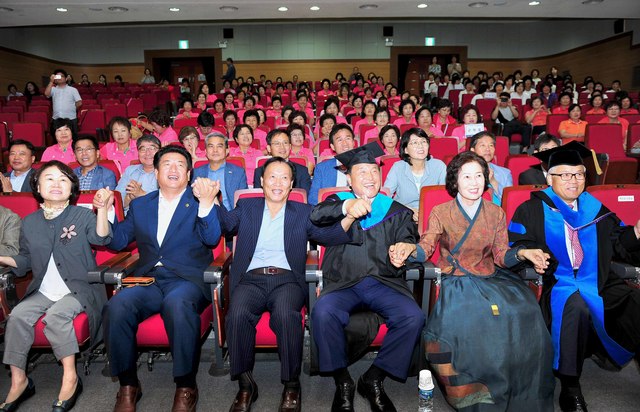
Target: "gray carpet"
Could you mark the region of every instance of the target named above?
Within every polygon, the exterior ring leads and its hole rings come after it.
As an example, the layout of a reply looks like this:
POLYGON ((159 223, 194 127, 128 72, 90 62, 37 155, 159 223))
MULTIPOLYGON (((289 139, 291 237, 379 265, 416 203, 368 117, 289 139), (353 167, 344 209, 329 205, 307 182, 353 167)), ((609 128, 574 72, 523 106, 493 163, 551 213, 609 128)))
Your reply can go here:
MULTIPOLYGON (((618 373, 601 370, 592 361, 586 361, 582 383, 590 412, 635 412, 639 410, 638 394, 640 390, 640 377, 635 362, 618 373)), ((170 359, 163 358, 156 360, 153 371, 148 371, 143 354, 139 374, 143 388, 143 396, 137 409, 142 412, 156 412, 170 410, 174 391, 170 359)), ((198 376, 200 392, 199 411, 227 411, 235 395, 237 384, 230 381, 229 376, 213 377, 208 374, 211 342, 207 341, 205 348, 198 376)), ((112 410, 119 384, 101 373, 105 365, 105 358, 98 358, 90 365, 90 376, 82 376, 85 390, 74 410, 99 412, 112 410)), ((282 387, 279 381, 279 363, 274 353, 259 354, 254 373, 259 389, 259 397, 253 408, 254 412, 277 411, 282 387)), ((24 412, 49 410, 58 392, 61 369, 50 356, 43 356, 30 374, 36 385, 36 395, 19 409, 24 412)), ((303 411, 329 411, 334 390, 333 379, 303 374, 301 378, 303 411)), ((411 378, 404 384, 388 380, 384 387, 400 412, 417 410, 417 382, 415 378, 411 378)), ((371 362, 371 357, 358 362, 349 369, 355 379, 367 369, 371 362)), ((436 388, 435 407, 436 411, 451 411, 440 392, 436 388)), ((9 387, 8 371, 3 371, 0 380, 0 396, 4 397, 9 387)), ((356 394, 356 411, 369 411, 368 404, 356 394)), ((556 388, 556 410, 560 411, 557 405, 559 384, 556 388)))

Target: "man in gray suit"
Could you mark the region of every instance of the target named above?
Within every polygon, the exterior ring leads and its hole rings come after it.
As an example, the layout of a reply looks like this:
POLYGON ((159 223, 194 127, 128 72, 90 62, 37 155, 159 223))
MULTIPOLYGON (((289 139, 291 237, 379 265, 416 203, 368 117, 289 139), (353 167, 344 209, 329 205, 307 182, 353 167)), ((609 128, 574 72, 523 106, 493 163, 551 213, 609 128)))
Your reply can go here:
POLYGON ((12 171, 6 173, 0 177, 3 192, 31 192, 30 179, 34 171, 31 166, 35 161, 35 149, 32 143, 21 139, 16 139, 11 142, 9 146, 9 161, 12 171))

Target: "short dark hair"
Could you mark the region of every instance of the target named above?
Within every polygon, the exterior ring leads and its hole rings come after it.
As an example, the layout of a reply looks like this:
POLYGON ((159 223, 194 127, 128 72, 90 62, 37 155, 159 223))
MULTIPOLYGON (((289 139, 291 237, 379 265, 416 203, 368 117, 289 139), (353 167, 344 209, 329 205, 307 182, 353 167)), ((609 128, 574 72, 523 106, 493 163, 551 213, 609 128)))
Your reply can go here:
POLYGON ((72 169, 67 165, 57 160, 51 160, 43 165, 34 173, 32 175, 29 183, 34 197, 38 203, 43 203, 44 201, 38 190, 38 181, 40 177, 44 172, 46 170, 52 167, 57 167, 71 182, 71 190, 69 200, 70 203, 74 203, 80 193, 79 179, 72 169))
POLYGON ((376 109, 373 116, 374 120, 374 122, 378 115, 378 114, 382 113, 386 113, 388 118, 390 119, 390 114, 389 110, 385 107, 376 107, 376 109))
POLYGON ((292 177, 291 181, 295 183, 296 175, 296 171, 295 167, 292 162, 288 161, 287 160, 283 158, 278 156, 276 156, 269 158, 263 165, 263 177, 265 174, 268 166, 274 163, 283 163, 290 167, 292 177))
POLYGON ((149 134, 144 134, 136 140, 136 148, 138 149, 141 147, 142 143, 146 142, 151 143, 155 145, 159 148, 161 147, 161 143, 159 139, 155 135, 149 134))
POLYGON ((580 105, 576 103, 573 103, 569 106, 568 111, 569 113, 573 111, 576 107, 582 112, 582 109, 580 105))
POLYGON ((251 117, 255 117, 257 120, 258 124, 260 124, 260 117, 258 111, 254 109, 250 109, 252 110, 247 110, 243 115, 243 122, 246 123, 247 118, 251 117))
POLYGON ((294 110, 289 114, 288 119, 289 123, 292 123, 295 118, 295 117, 300 116, 304 119, 305 124, 307 124, 307 116, 305 112, 303 111, 298 110, 294 110))
POLYGON ((284 129, 277 129, 277 128, 272 130, 267 133, 266 138, 267 145, 271 145, 271 141, 275 135, 283 134, 286 135, 290 144, 291 140, 290 135, 288 130, 284 129))
POLYGON ((171 121, 169 116, 165 111, 159 110, 155 110, 150 114, 149 118, 149 121, 152 122, 156 123, 161 126, 163 127, 167 127, 170 125, 170 121, 171 121))
POLYGON ((482 117, 479 110, 478 110, 477 106, 476 106, 472 104, 468 104, 461 109, 460 114, 460 119, 464 120, 464 117, 468 112, 472 110, 476 113, 478 120, 478 122, 482 122, 482 117))
POLYGON ((535 151, 539 151, 540 147, 545 144, 552 142, 554 142, 557 146, 561 146, 562 144, 560 140, 555 136, 551 134, 545 133, 541 133, 534 142, 533 146, 535 151))
POLYGON ((226 110, 223 115, 223 119, 225 119, 225 121, 228 116, 233 116, 236 121, 238 120, 238 117, 234 110, 226 110))
POLYGON ((618 106, 616 107, 621 108, 621 104, 617 100, 613 99, 609 101, 604 105, 604 109, 607 110, 611 107, 614 106, 618 106))
POLYGON ((243 123, 243 124, 236 125, 235 130, 234 128, 233 134, 234 142, 235 140, 237 144, 238 142, 238 136, 241 130, 244 128, 248 129, 251 135, 252 139, 252 141, 254 137, 252 128, 248 125, 243 123))
POLYGON ((482 131, 477 133, 470 138, 470 149, 475 148, 476 144, 477 144, 478 140, 484 137, 490 137, 494 142, 495 144, 496 140, 496 136, 492 133, 488 131, 482 131))
POLYGON ((130 132, 132 126, 130 122, 127 118, 120 116, 115 116, 110 120, 109 125, 109 132, 111 132, 113 128, 116 124, 119 124, 125 126, 130 132))
POLYGON ((187 165, 187 171, 191 171, 192 167, 192 158, 190 153, 184 147, 172 144, 161 148, 160 150, 155 153, 153 162, 154 168, 156 171, 159 167, 159 164, 162 156, 169 153, 177 153, 185 157, 187 165))
POLYGON ((332 114, 324 113, 320 118, 318 124, 319 122, 319 124, 321 128, 325 120, 329 119, 333 120, 334 124, 334 126, 337 122, 336 117, 332 114))
POLYGON ((77 136, 77 138, 73 139, 72 144, 72 149, 75 151, 77 143, 80 141, 84 140, 88 140, 92 142, 94 148, 97 150, 99 149, 99 145, 97 139, 93 135, 87 134, 82 134, 77 136))
POLYGON ((427 110, 432 117, 434 117, 433 116, 428 106, 424 105, 421 105, 416 111, 414 117, 416 121, 417 124, 418 120, 418 119, 421 113, 426 110, 426 112, 427 110))
POLYGON ((437 105, 437 110, 439 110, 445 108, 452 108, 452 104, 450 100, 445 98, 441 98, 443 99, 439 99, 437 105))
POLYGON ((447 192, 450 196, 455 198, 458 193, 458 184, 457 182, 459 173, 463 165, 472 162, 478 162, 482 168, 485 182, 483 192, 487 190, 489 186, 489 167, 486 161, 482 157, 475 153, 470 151, 466 151, 458 154, 451 160, 446 169, 446 174, 445 183, 447 192))
POLYGON ((415 111, 415 104, 412 100, 408 99, 401 101, 400 105, 399 106, 399 110, 401 113, 405 105, 409 105, 412 107, 412 111, 415 111))
MULTIPOLYGON (((406 162, 410 165, 412 165, 409 155, 406 150, 408 146, 411 136, 415 135, 426 140, 427 143, 430 144, 430 139, 426 132, 420 128, 415 127, 405 131, 402 135, 400 141, 400 145, 399 154, 401 159, 406 162)), ((431 155, 429 153, 426 159, 427 160, 431 159, 431 155)))
POLYGON ((58 68, 53 71, 53 74, 61 73, 64 78, 66 79, 68 75, 66 71, 64 69, 58 68))
POLYGON ((213 115, 208 111, 204 111, 199 114, 197 118, 197 122, 198 126, 203 127, 210 127, 214 125, 215 123, 215 119, 213 115))
POLYGON ((335 124, 332 129, 329 135, 329 140, 330 144, 334 144, 334 136, 341 130, 348 130, 352 137, 355 137, 353 131, 349 125, 345 124, 335 124))
POLYGON ((21 139, 10 140, 8 147, 8 151, 10 152, 13 146, 20 145, 24 145, 30 152, 32 157, 33 156, 35 155, 35 146, 29 141, 21 139))
POLYGON ((76 139, 77 135, 76 129, 72 120, 67 118, 57 118, 59 119, 54 119, 51 124, 51 132, 55 137, 55 131, 63 127, 67 127, 71 130, 72 134, 72 139, 76 139))
POLYGON ((195 135, 196 139, 199 141, 200 136, 199 135, 198 131, 195 127, 191 126, 186 126, 181 129, 178 137, 181 144, 183 144, 184 139, 188 136, 191 135, 195 135))

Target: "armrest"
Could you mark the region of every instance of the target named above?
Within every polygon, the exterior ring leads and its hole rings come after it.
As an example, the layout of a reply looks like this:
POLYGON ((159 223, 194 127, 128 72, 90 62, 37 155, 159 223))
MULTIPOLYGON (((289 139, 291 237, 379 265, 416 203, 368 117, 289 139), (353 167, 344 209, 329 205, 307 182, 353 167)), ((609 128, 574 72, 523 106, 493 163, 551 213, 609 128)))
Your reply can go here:
POLYGON ((230 265, 232 261, 232 254, 226 251, 213 259, 215 260, 207 268, 204 272, 203 277, 204 282, 213 286, 222 284, 222 274, 228 271, 230 265))
POLYGON ((541 285, 541 275, 536 272, 533 267, 526 267, 518 272, 518 274, 521 278, 522 280, 526 281, 530 281, 535 283, 540 282, 541 285))
POLYGON ((136 266, 139 259, 139 254, 130 255, 130 256, 107 269, 102 277, 102 283, 113 285, 116 285, 116 291, 122 287, 122 280, 128 276, 134 271, 136 266))
POLYGON ((309 312, 311 311, 323 286, 322 277, 322 272, 319 265, 319 254, 318 250, 310 250, 307 255, 305 275, 306 282, 308 283, 309 301, 309 312))
POLYGON ((132 254, 129 252, 121 252, 106 261, 92 270, 88 271, 88 283, 105 283, 104 278, 105 273, 113 266, 119 263, 130 256, 132 254))
POLYGON ((7 317, 11 311, 11 310, 18 302, 18 298, 15 283, 15 276, 12 272, 12 267, 5 266, 0 268, 0 321, 6 321, 7 317))
POLYGON ((616 275, 622 279, 627 280, 637 280, 640 275, 640 267, 635 267, 626 263, 613 261, 610 268, 616 275))
POLYGON ((441 269, 434 264, 433 262, 429 260, 425 262, 414 262, 409 264, 406 271, 405 277, 414 293, 414 297, 422 301, 418 302, 426 314, 430 307, 431 289, 432 282, 437 287, 441 281, 441 269), (414 283, 417 280, 422 280, 422 289, 421 294, 415 290, 414 283))

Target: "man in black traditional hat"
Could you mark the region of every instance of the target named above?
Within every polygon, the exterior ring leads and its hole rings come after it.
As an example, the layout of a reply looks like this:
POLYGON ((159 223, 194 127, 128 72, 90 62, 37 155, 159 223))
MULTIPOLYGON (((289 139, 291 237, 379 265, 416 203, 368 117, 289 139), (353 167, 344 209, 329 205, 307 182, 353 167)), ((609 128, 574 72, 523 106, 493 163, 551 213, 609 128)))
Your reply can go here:
POLYGON ((513 247, 540 248, 551 255, 549 267, 543 276, 543 289, 540 305, 551 332, 555 352, 554 369, 562 385, 559 402, 562 411, 588 411, 579 383, 584 359, 594 353, 621 368, 640 350, 640 291, 633 289, 611 271, 611 260, 623 261, 636 265, 640 265, 640 220, 633 226, 624 226, 619 219, 594 197, 585 191, 586 168, 582 159, 593 157, 591 151, 576 141, 563 146, 534 154, 548 165, 547 181, 549 188, 531 194, 531 199, 522 204, 516 211, 509 227, 509 237, 513 247))
POLYGON ((368 399, 373 411, 396 411, 383 386, 383 380, 387 375, 400 380, 406 379, 411 361, 411 357, 425 322, 425 316, 415 301, 403 277, 404 268, 395 268, 388 259, 388 248, 398 242, 416 242, 419 236, 410 209, 379 193, 381 185, 380 169, 375 158, 384 154, 377 143, 372 143, 335 156, 347 169, 347 182, 352 191, 332 195, 315 207, 311 215, 311 222, 320 226, 332 224, 346 218, 352 221, 351 229, 353 241, 347 244, 327 248, 322 264, 324 288, 312 312, 312 333, 317 346, 320 373, 331 373, 337 385, 331 411, 353 411, 355 385, 347 369, 348 363, 347 348, 344 330, 352 312, 364 309, 375 312, 383 317, 389 329, 376 358, 369 370, 359 378, 357 388, 359 393, 368 399))

